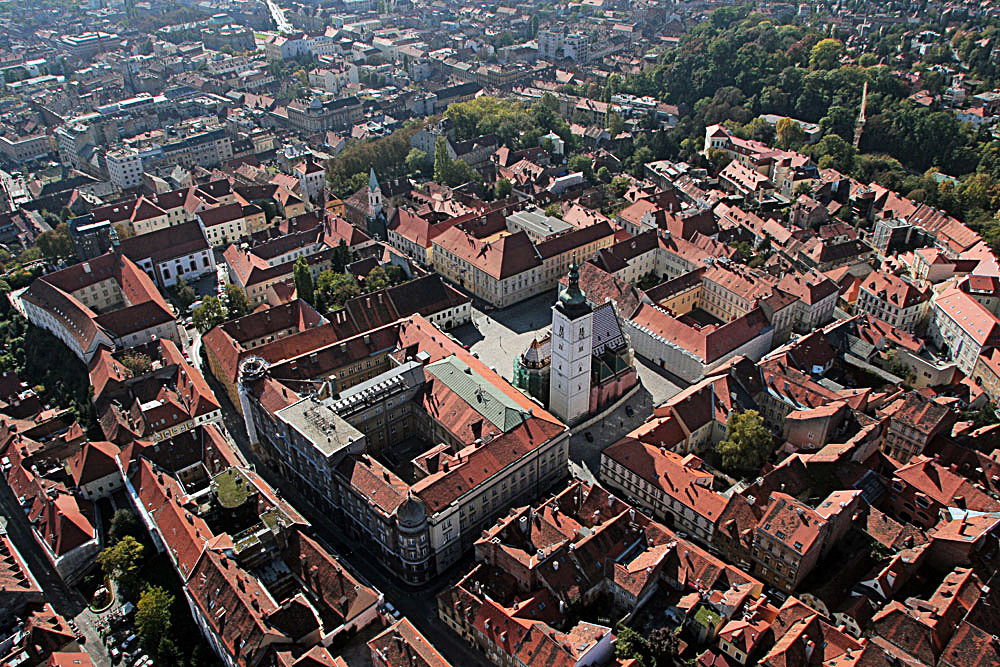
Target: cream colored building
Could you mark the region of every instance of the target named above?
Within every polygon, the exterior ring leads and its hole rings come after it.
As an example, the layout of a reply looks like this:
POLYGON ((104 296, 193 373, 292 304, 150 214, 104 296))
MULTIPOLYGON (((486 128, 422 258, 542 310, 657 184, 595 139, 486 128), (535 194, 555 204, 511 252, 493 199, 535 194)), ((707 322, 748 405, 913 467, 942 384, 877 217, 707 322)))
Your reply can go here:
POLYGON ((377 558, 412 583, 422 583, 446 570, 470 549, 485 529, 510 508, 531 502, 566 476, 570 433, 564 424, 505 382, 422 317, 414 316, 347 340, 317 347, 299 357, 264 366, 243 387, 241 398, 251 440, 280 475, 298 487, 307 498, 342 523, 345 535, 366 545, 377 558), (416 457, 410 467, 414 478, 405 482, 377 458, 381 450, 416 436, 431 448, 416 457), (293 375, 328 380, 332 371, 336 379, 322 393, 303 398, 282 387, 279 379, 293 375), (404 348, 417 350, 405 363, 385 356, 404 348), (277 390, 282 406, 260 400, 261 395, 277 390), (448 400, 449 410, 440 412, 426 408, 448 400), (374 349, 386 363, 372 365, 374 349), (357 377, 343 367, 357 367, 357 377))
POLYGON ((572 263, 580 264, 614 243, 614 233, 609 224, 601 223, 569 232, 535 245, 523 231, 512 234, 500 233, 486 239, 477 239, 456 226, 440 234, 432 243, 431 263, 434 269, 450 281, 469 291, 477 297, 498 308, 509 306, 556 287, 572 263))
POLYGON ((204 230, 210 245, 214 247, 225 247, 239 240, 248 234, 247 222, 243 212, 243 207, 238 204, 227 204, 203 210, 196 215, 204 230))

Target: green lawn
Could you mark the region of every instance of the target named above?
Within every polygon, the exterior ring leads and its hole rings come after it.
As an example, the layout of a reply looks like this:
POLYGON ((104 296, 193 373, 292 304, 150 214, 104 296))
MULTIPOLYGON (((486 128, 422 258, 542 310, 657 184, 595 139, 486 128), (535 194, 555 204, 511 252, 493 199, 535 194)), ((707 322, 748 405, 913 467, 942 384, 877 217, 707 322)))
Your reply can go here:
POLYGON ((216 493, 220 504, 224 507, 230 509, 241 506, 247 499, 250 495, 250 489, 252 488, 243 477, 234 467, 214 478, 216 486, 216 493))

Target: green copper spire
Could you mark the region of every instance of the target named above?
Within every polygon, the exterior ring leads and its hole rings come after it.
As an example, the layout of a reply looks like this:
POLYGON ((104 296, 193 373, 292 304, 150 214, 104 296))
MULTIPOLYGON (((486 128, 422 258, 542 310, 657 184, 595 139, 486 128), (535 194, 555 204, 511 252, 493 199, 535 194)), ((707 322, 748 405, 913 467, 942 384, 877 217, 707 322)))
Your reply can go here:
POLYGON ((570 265, 568 276, 568 286, 559 293, 557 306, 568 316, 574 318, 590 311, 587 303, 586 296, 579 284, 579 267, 576 263, 570 265))

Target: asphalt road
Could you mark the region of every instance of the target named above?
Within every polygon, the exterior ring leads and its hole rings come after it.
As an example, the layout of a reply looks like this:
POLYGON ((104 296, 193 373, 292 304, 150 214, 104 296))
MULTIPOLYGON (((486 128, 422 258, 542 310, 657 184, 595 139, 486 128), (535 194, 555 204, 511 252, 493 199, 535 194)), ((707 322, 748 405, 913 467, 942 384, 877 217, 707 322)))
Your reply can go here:
POLYGON ((80 594, 64 582, 44 554, 33 533, 27 518, 6 482, 0 483, 0 512, 6 520, 6 532, 22 556, 44 592, 46 601, 64 618, 73 620, 84 639, 82 644, 96 667, 111 667, 111 662, 99 637, 96 627, 97 616, 91 612, 80 594))
MULTIPOLYGON (((205 374, 222 405, 225 426, 247 459, 257 464, 256 469, 271 485, 281 489, 285 496, 313 525, 318 538, 340 558, 360 580, 381 591, 385 599, 409 619, 452 664, 473 666, 490 664, 481 653, 463 640, 437 617, 436 595, 470 569, 474 558, 471 553, 426 586, 415 588, 405 585, 361 545, 345 537, 340 527, 285 485, 268 469, 256 461, 247 439, 244 422, 210 374, 205 374)), ((551 321, 552 291, 506 309, 487 313, 473 310, 473 322, 450 332, 505 378, 512 379, 514 358, 524 350, 534 337, 544 333, 551 321)), ((642 386, 628 403, 634 414, 629 417, 624 404, 596 424, 573 435, 570 442, 570 475, 595 483, 598 474, 601 450, 643 422, 654 407, 679 391, 680 387, 659 371, 641 361, 636 363, 642 386), (586 440, 588 431, 594 442, 586 440)), ((193 364, 201 367, 200 336, 195 332, 189 352, 193 364)))
POLYGON ((273 0, 267 0, 267 5, 272 18, 276 25, 276 28, 279 33, 289 33, 293 31, 293 27, 286 17, 283 9, 273 0))
POLYGON ((453 664, 486 667, 490 664, 485 657, 450 629, 437 615, 437 594, 470 569, 472 562, 471 553, 452 567, 449 572, 437 578, 426 586, 416 588, 400 584, 395 573, 382 566, 378 559, 361 545, 345 536, 342 529, 285 484, 269 469, 257 460, 250 447, 243 420, 214 379, 209 378, 210 383, 221 403, 226 427, 247 460, 253 462, 257 471, 274 487, 281 489, 283 495, 312 525, 319 540, 346 565, 360 581, 381 591, 385 599, 410 620, 439 651, 453 664))

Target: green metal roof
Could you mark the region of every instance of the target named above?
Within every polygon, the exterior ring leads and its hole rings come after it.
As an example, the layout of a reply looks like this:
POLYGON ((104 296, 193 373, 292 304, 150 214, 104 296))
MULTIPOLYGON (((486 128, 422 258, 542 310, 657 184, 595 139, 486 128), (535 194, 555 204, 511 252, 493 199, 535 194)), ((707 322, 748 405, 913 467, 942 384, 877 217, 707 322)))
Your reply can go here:
POLYGON ((453 355, 427 366, 427 371, 463 399, 481 415, 505 433, 525 421, 527 415, 515 401, 475 372, 463 361, 453 355))

